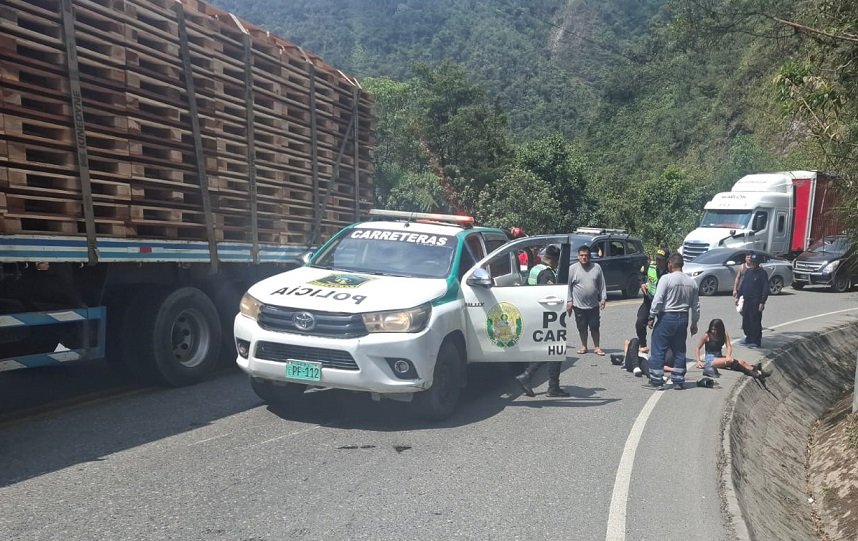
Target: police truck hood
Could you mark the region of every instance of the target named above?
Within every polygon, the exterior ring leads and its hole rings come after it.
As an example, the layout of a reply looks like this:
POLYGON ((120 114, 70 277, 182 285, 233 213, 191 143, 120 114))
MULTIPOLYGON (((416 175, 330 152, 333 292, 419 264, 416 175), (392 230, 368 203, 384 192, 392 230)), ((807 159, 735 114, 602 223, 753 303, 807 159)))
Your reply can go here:
POLYGON ((411 308, 438 298, 447 293, 447 280, 438 278, 421 278, 366 274, 316 268, 306 266, 274 276, 255 284, 248 292, 252 296, 264 304, 329 312, 358 313, 411 308))

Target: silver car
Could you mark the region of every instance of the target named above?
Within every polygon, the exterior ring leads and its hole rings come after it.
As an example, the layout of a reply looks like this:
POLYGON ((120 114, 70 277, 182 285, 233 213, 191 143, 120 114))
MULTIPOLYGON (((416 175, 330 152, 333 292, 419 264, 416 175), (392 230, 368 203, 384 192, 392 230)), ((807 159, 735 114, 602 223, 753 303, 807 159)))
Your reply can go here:
POLYGON ((785 284, 793 284, 793 275, 791 263, 787 260, 776 258, 768 253, 757 250, 726 248, 718 248, 703 253, 691 261, 684 264, 683 272, 694 279, 698 285, 700 296, 707 296, 725 292, 732 293, 734 281, 740 265, 744 263, 746 254, 755 253, 760 256, 761 267, 765 269, 769 277, 769 290, 772 295, 780 294, 785 284))

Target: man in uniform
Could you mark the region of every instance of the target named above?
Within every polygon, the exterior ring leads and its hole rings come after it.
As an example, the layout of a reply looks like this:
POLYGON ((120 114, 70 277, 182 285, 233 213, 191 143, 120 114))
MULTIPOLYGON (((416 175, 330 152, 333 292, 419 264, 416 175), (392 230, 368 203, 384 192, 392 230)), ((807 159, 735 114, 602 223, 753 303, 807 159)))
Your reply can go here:
POLYGON ((744 343, 750 348, 761 347, 762 321, 762 315, 769 292, 768 274, 760 265, 760 255, 754 252, 750 256, 749 265, 738 286, 738 295, 744 298, 742 313, 742 327, 746 337, 744 343))
POLYGON ((641 268, 641 274, 646 273, 646 280, 641 284, 640 288, 643 294, 643 301, 637 313, 635 327, 641 353, 648 353, 649 349, 647 341, 647 323, 652 302, 658 281, 667 270, 667 259, 670 254, 667 248, 661 247, 656 250, 654 261, 646 268, 641 268))
POLYGON ((682 272, 684 262, 681 254, 675 253, 668 257, 668 273, 659 280, 650 311, 648 325, 654 329, 652 335, 652 350, 649 361, 650 384, 653 388, 662 389, 664 384, 663 376, 666 350, 671 349, 675 355, 672 379, 675 389, 683 389, 686 370, 686 343, 689 321, 691 334, 696 334, 700 311, 700 306, 697 283, 682 272))
MULTIPOLYGON (((560 255, 560 249, 554 245, 548 245, 540 251, 540 258, 544 262, 533 267, 530 271, 527 281, 528 285, 557 284, 557 271, 560 255)), ((558 361, 548 361, 548 390, 545 396, 554 397, 570 397, 569 393, 560 388, 559 380, 562 362, 558 361)), ((522 374, 515 377, 516 382, 520 385, 526 395, 530 397, 535 396, 531 383, 532 378, 535 373, 545 362, 531 362, 522 374)))

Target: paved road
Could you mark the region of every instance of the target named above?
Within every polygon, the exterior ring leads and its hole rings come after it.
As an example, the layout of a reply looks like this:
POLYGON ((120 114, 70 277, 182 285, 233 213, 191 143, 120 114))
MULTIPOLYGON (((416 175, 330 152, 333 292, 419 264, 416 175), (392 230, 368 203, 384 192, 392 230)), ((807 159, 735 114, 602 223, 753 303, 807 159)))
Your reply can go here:
MULTIPOLYGON (((526 398, 499 367, 475 367, 465 403, 451 420, 437 425, 413 420, 403 403, 371 401, 363 395, 333 391, 310 392, 299 410, 284 412, 260 404, 241 375, 234 372, 192 388, 132 390, 113 396, 62 407, 0 424, 0 539, 197 539, 252 540, 309 539, 653 539, 712 540, 728 536, 720 512, 716 465, 721 407, 732 383, 742 375, 724 372, 717 388, 653 393, 634 377, 593 354, 567 360, 561 382, 573 395, 570 399, 526 398)), ((764 319, 766 349, 858 315, 858 293, 788 292, 770 300, 764 319)), ((623 338, 633 335, 633 318, 639 301, 611 301, 603 319, 604 347, 618 352, 623 338)), ((740 337, 739 320, 728 297, 704 298, 702 327, 711 317, 724 317, 734 338, 740 337)), ((0 393, 28 394, 21 375, 0 374, 0 393)), ((761 354, 736 347, 736 355, 752 360, 761 354)))

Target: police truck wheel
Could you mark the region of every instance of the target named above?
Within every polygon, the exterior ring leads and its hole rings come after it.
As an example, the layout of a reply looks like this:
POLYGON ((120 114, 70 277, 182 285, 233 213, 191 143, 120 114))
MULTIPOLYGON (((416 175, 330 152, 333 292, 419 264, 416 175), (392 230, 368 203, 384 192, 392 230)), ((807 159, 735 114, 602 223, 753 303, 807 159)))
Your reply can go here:
POLYGON ((784 286, 784 282, 782 277, 778 276, 773 276, 769 281, 769 293, 772 295, 776 295, 780 294, 784 286))
POLYGON ((713 295, 717 292, 718 288, 718 283, 717 279, 713 276, 706 276, 701 282, 699 286, 699 294, 705 296, 709 296, 713 295))
POLYGON ((448 418, 454 411, 462 391, 461 378, 463 363, 462 356, 458 348, 453 342, 447 341, 440 347, 434 370, 434 379, 432 387, 415 395, 415 401, 422 416, 430 420, 439 421, 448 418))
POLYGON ((217 312, 211 300, 200 290, 192 287, 185 287, 172 291, 145 288, 137 297, 125 321, 126 334, 125 355, 132 371, 145 381, 156 381, 172 386, 179 386, 197 383, 206 377, 217 364, 221 343, 221 327, 217 312))
POLYGON ((275 406, 285 406, 294 404, 305 391, 306 385, 295 383, 276 384, 267 380, 250 377, 251 386, 255 394, 267 404, 275 406))
POLYGON ((846 272, 838 272, 835 276, 831 283, 831 291, 838 293, 842 293, 848 291, 851 287, 851 282, 850 278, 846 272))

